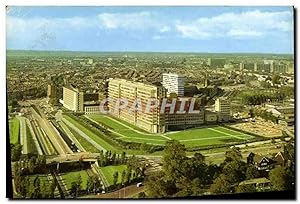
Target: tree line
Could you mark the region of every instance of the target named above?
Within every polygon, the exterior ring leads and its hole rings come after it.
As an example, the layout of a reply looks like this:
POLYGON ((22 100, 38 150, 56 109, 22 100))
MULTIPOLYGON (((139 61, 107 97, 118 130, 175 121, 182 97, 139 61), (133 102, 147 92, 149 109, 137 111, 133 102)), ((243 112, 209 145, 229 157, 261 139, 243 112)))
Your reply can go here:
MULTIPOLYGON (((166 198, 175 197, 198 196, 203 195, 208 192, 214 194, 238 193, 243 192, 256 192, 256 188, 252 186, 243 186, 237 185, 242 181, 262 177, 261 173, 256 167, 243 161, 241 152, 236 148, 231 149, 225 153, 225 159, 220 165, 210 164, 206 164, 204 155, 197 153, 191 158, 186 157, 185 146, 176 141, 167 141, 164 154, 162 170, 155 173, 148 178, 146 182, 146 194, 144 196, 151 198, 166 198)), ((279 166, 270 171, 269 176, 272 185, 271 190, 288 190, 292 188, 292 180, 294 173, 290 167, 283 167, 279 166)))

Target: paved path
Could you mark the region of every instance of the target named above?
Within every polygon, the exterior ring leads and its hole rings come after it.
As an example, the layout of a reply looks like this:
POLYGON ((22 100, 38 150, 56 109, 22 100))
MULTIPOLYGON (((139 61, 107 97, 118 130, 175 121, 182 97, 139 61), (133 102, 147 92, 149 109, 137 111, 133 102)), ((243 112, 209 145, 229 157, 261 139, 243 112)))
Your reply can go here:
POLYGON ((65 132, 71 139, 76 145, 80 150, 81 151, 87 152, 86 151, 84 148, 73 134, 64 122, 60 121, 58 122, 59 124, 65 132))
POLYGON ((64 118, 61 120, 68 126, 77 132, 77 133, 88 141, 95 147, 99 150, 101 151, 101 150, 105 152, 107 151, 106 149, 101 146, 87 135, 78 128, 73 124, 66 119, 64 118))

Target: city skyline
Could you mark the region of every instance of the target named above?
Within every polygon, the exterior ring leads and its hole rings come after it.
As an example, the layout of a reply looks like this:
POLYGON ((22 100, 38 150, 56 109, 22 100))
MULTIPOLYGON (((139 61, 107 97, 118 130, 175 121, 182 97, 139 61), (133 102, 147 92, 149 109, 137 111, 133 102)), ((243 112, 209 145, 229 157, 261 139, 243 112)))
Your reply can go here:
POLYGON ((116 52, 194 52, 217 53, 278 53, 293 54, 293 7, 287 7, 9 7, 7 14, 7 49, 28 50, 48 50, 116 52))

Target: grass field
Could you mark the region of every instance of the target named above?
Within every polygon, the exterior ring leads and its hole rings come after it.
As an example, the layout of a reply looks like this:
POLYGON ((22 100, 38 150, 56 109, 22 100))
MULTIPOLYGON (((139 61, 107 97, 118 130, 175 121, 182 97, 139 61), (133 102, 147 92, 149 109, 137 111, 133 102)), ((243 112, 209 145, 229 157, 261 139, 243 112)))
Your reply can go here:
POLYGON ((26 127, 27 141, 26 140, 28 148, 28 153, 32 153, 36 154, 38 153, 37 148, 33 140, 33 138, 30 131, 28 126, 27 125, 26 123, 26 127))
POLYGON ((106 177, 107 181, 110 184, 108 185, 113 185, 113 178, 114 172, 118 171, 118 182, 116 183, 120 183, 121 181, 122 174, 123 170, 126 170, 127 168, 127 166, 125 165, 119 165, 117 166, 110 166, 100 167, 100 169, 105 177, 106 177))
POLYGON ((14 118, 9 121, 9 133, 10 143, 15 144, 19 142, 19 135, 20 127, 20 123, 19 119, 15 118, 14 118))
MULTIPOLYGON (((108 150, 110 150, 117 153, 118 154, 122 154, 120 153, 125 152, 128 154, 132 154, 139 155, 137 154, 142 154, 145 152, 138 150, 126 150, 113 146, 104 140, 99 136, 92 132, 90 129, 83 126, 80 121, 75 120, 72 118, 66 115, 62 116, 78 128, 93 140, 105 149, 108 150)), ((82 139, 83 139, 86 141, 83 137, 82 139)), ((81 137, 80 135, 79 137, 81 137)))
POLYGON ((253 136, 226 128, 221 126, 207 127, 200 128, 196 129, 190 129, 182 131, 170 132, 162 134, 158 134, 144 133, 138 130, 133 129, 132 126, 124 125, 119 121, 112 118, 106 115, 89 115, 88 117, 93 120, 100 123, 104 124, 109 127, 114 131, 117 132, 122 140, 127 141, 143 143, 156 144, 163 144, 167 141, 172 139, 179 140, 183 145, 184 143, 187 147, 202 146, 215 145, 229 143, 238 142, 242 142, 247 140, 253 138, 253 136))
POLYGON ((67 189, 70 189, 72 184, 72 182, 76 181, 76 180, 79 174, 81 177, 82 183, 81 185, 82 189, 86 189, 87 183, 89 177, 85 170, 80 170, 82 171, 70 172, 62 174, 61 175, 61 176, 63 179, 67 187, 67 189))
POLYGON ((167 138, 160 135, 143 132, 142 132, 138 129, 133 129, 133 127, 126 124, 125 125, 120 123, 116 120, 114 120, 108 116, 104 115, 91 115, 87 117, 89 117, 97 122, 102 123, 106 125, 111 129, 119 133, 124 136, 121 136, 124 141, 134 142, 141 143, 147 143, 163 145, 168 139, 167 138))
POLYGON ((89 142, 82 137, 75 131, 72 129, 70 129, 70 130, 74 136, 86 151, 96 153, 101 151, 96 148, 89 142))

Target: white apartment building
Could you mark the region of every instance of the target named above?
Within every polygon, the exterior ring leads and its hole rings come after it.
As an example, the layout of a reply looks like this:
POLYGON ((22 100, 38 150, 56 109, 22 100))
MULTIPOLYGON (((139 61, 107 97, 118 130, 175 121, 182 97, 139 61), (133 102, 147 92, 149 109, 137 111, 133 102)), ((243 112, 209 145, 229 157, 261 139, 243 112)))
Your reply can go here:
POLYGON ((176 74, 168 73, 164 73, 163 75, 163 79, 162 84, 167 90, 167 95, 170 96, 170 93, 176 93, 178 97, 180 97, 184 96, 184 86, 185 80, 184 76, 176 74))
POLYGON ((227 98, 223 97, 219 97, 221 98, 217 98, 215 102, 215 110, 218 114, 218 118, 219 122, 225 122, 229 121, 230 117, 230 102, 227 98))

